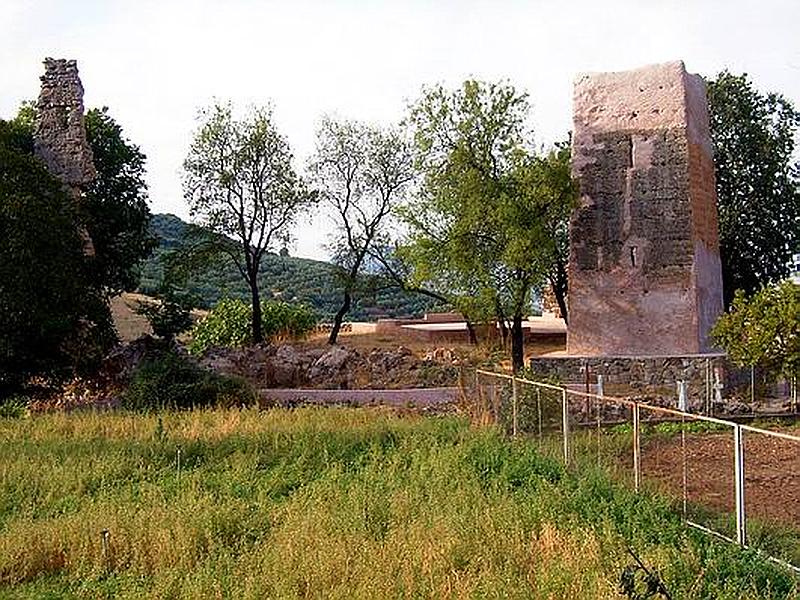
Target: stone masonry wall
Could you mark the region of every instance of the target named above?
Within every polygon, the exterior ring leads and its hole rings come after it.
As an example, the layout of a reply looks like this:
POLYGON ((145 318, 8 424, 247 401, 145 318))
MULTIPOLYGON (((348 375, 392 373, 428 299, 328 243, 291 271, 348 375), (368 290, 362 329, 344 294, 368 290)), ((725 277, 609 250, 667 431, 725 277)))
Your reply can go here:
MULTIPOLYGON (((541 379, 552 379, 571 386, 585 386, 588 380, 591 394, 596 392, 597 375, 603 375, 605 395, 636 397, 663 406, 677 408, 677 381, 688 381, 688 409, 692 412, 704 412, 711 397, 707 395, 717 381, 722 384, 721 392, 724 398, 738 406, 740 402, 734 397, 745 393, 749 382, 749 372, 730 363, 724 354, 710 353, 682 356, 583 356, 535 357, 530 360, 530 368, 534 377, 541 379)), ((714 406, 714 411, 723 412, 730 410, 730 406, 714 406)))
MULTIPOLYGON (((44 61, 45 73, 41 78, 41 89, 37 104, 34 138, 34 147, 36 155, 43 160, 52 174, 61 180, 75 201, 79 202, 83 191, 96 177, 91 148, 87 139, 84 118, 83 87, 79 77, 76 61, 48 58, 44 61)), ((84 241, 84 249, 87 254, 94 254, 93 244, 85 228, 81 227, 81 235, 84 241)))
POLYGON ((571 219, 568 353, 580 355, 642 355, 691 354, 709 351, 708 331, 722 309, 721 280, 717 232, 716 200, 704 84, 700 78, 686 73, 682 63, 675 62, 627 72, 584 75, 575 84, 575 133, 573 139, 573 170, 580 183, 581 202, 571 219))

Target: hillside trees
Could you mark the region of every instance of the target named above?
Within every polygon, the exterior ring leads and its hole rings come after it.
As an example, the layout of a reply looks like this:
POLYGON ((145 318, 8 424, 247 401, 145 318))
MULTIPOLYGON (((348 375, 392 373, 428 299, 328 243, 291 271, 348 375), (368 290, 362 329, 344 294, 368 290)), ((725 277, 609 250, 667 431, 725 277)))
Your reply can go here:
POLYGON ((798 250, 800 242, 800 168, 794 155, 796 133, 800 124, 800 115, 789 101, 779 94, 758 92, 747 75, 735 75, 723 70, 714 80, 708 82, 711 133, 714 146, 719 216, 720 242, 725 300, 726 307, 730 305, 737 289, 752 294, 762 287, 788 277, 791 255, 798 250))
POLYGON ((523 367, 523 318, 530 305, 531 289, 541 286, 553 268, 559 227, 574 205, 576 190, 568 170, 568 152, 563 146, 539 157, 530 146, 528 97, 509 84, 466 81, 460 89, 450 91, 438 86, 424 90, 421 98, 412 106, 409 121, 414 132, 417 151, 417 163, 424 177, 418 195, 402 209, 409 230, 409 240, 402 251, 413 266, 416 280, 431 288, 457 291, 456 305, 464 312, 475 315, 495 314, 502 327, 511 316, 511 352, 514 369, 523 367))
POLYGON ((335 344, 344 318, 351 308, 353 297, 369 258, 386 239, 390 215, 414 177, 411 147, 398 129, 374 127, 353 121, 337 120, 326 116, 322 122, 317 134, 316 152, 309 162, 309 169, 321 200, 325 202, 333 213, 337 231, 333 246, 334 263, 338 265, 343 288, 342 304, 335 315, 329 338, 329 344, 335 344))
POLYGON ((218 103, 200 112, 198 126, 184 162, 184 195, 190 206, 190 212, 213 234, 207 237, 208 244, 229 257, 249 287, 252 310, 252 342, 257 343, 263 341, 259 276, 262 259, 268 250, 283 246, 290 238, 290 228, 301 212, 313 199, 292 166, 292 154, 287 141, 277 130, 270 107, 253 108, 242 118, 234 118, 231 103, 218 103))

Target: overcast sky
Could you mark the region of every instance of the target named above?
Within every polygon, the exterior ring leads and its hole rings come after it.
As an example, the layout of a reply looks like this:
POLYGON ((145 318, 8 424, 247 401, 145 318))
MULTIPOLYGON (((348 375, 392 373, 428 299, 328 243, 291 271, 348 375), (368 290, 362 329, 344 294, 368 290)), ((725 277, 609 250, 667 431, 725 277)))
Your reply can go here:
MULTIPOLYGON (((377 122, 397 121, 423 84, 441 82, 453 87, 469 76, 489 80, 505 78, 531 94, 537 143, 548 144, 564 138, 571 125, 571 83, 578 72, 619 70, 682 58, 690 71, 712 76, 724 68, 749 73, 761 90, 779 91, 800 107, 800 0, 625 0, 365 2, 336 0, 277 2, 258 1, 82 0, 60 1, 0 0, 0 117, 12 117, 21 101, 37 97, 44 56, 77 59, 88 107, 109 106, 111 114, 146 155, 152 211, 188 215, 180 188, 180 169, 195 122, 196 109, 219 97, 240 104, 274 102, 277 123, 292 145, 300 169, 313 147, 315 126, 325 112, 377 122)), ((325 258, 326 219, 298 228, 294 255, 325 258)))

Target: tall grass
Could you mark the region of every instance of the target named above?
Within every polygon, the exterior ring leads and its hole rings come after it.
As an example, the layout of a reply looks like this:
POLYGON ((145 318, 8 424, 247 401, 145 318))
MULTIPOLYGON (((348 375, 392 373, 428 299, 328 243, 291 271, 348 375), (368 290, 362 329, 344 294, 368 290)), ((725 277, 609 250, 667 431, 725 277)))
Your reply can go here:
POLYGON ((787 573, 749 554, 686 531, 669 505, 655 497, 637 495, 616 486, 598 472, 567 473, 554 461, 541 457, 532 444, 510 442, 493 429, 473 429, 462 419, 402 417, 378 410, 308 409, 269 412, 226 410, 141 415, 119 413, 51 415, 25 420, 0 420, 0 597, 245 598, 329 597, 334 598, 618 598, 620 575, 631 562, 630 547, 660 576, 675 598, 797 598, 797 582, 787 573), (103 551, 102 531, 108 530, 108 547, 103 551))

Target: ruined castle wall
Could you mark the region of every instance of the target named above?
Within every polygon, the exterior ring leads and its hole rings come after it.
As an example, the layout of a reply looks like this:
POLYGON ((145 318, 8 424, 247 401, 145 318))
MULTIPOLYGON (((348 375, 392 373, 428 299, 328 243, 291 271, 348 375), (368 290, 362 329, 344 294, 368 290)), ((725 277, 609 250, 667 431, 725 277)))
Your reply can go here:
MULTIPOLYGON (((87 138, 84 119, 83 87, 79 77, 76 61, 48 58, 44 61, 45 73, 41 78, 41 89, 37 104, 34 137, 34 152, 46 165, 50 172, 64 183, 66 189, 75 202, 79 202, 83 191, 96 177, 92 151, 87 138)), ((85 227, 78 224, 86 255, 94 255, 94 247, 85 227)))
POLYGON ((713 173, 704 88, 700 78, 687 74, 679 61, 623 73, 583 74, 575 84, 575 124, 573 142, 573 168, 580 185, 580 205, 571 219, 568 353, 583 355, 617 354, 690 354, 708 350, 707 332, 721 309, 721 286, 713 173))
POLYGON ((66 184, 72 187, 81 188, 89 184, 96 176, 91 149, 87 140, 84 120, 83 89, 79 76, 76 61, 47 58, 45 62, 45 73, 41 78, 41 89, 37 104, 37 114, 35 132, 35 152, 46 164, 51 172, 66 184))

